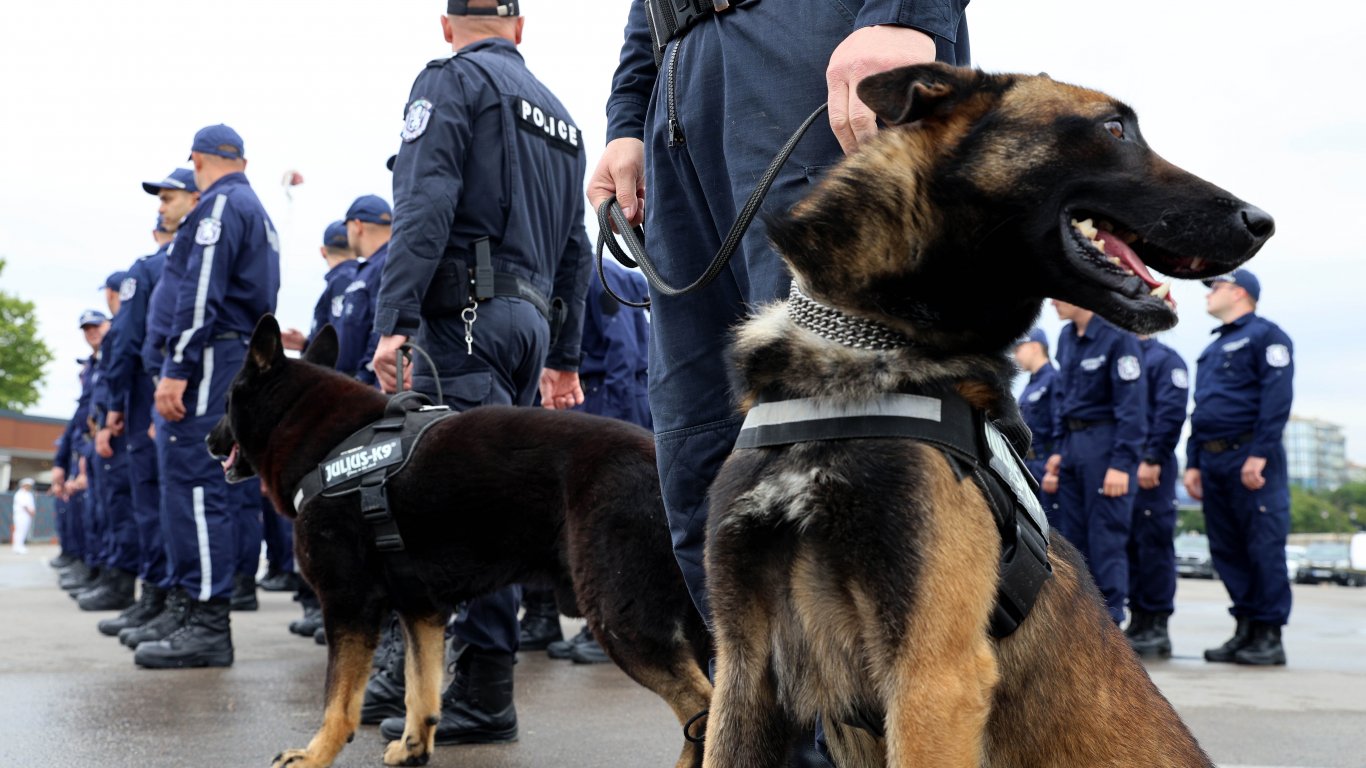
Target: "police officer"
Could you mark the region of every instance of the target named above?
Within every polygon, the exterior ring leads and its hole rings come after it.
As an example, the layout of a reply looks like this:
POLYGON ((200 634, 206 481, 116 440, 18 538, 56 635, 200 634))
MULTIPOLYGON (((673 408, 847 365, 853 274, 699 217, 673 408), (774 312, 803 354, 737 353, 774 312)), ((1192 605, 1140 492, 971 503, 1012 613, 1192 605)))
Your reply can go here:
POLYGON ((346 223, 340 220, 331 223, 325 228, 320 253, 328 268, 324 276, 325 288, 315 305, 308 336, 291 327, 281 335, 284 348, 302 352, 323 327, 331 322, 340 335, 343 329, 339 321, 342 316, 346 289, 353 281, 361 264, 356 258, 356 253, 348 244, 346 223))
POLYGON ((59 587, 70 592, 87 589, 94 585, 100 573, 96 560, 98 544, 87 492, 86 457, 89 451, 90 441, 87 425, 93 375, 100 343, 108 325, 108 317, 98 310, 88 309, 80 314, 79 326, 92 352, 91 357, 78 359, 81 388, 76 410, 65 428, 55 455, 52 486, 69 504, 68 527, 66 535, 70 537, 73 554, 80 558, 59 578, 59 587))
POLYGON ((1024 458, 1026 466, 1040 486, 1039 497, 1051 527, 1056 529, 1059 525, 1056 493, 1042 490, 1045 477, 1045 467, 1048 457, 1054 454, 1060 431, 1057 421, 1057 401, 1061 389, 1057 379, 1058 370, 1049 357, 1049 346, 1047 336, 1041 328, 1034 328, 1017 343, 1014 352, 1017 362, 1023 370, 1029 373, 1029 379, 1019 398, 1021 414, 1032 435, 1031 448, 1024 458))
POLYGON ((154 396, 157 413, 156 438, 165 456, 164 496, 171 524, 165 534, 183 566, 179 579, 190 600, 183 627, 162 640, 138 645, 135 662, 148 667, 231 666, 233 656, 228 610, 239 558, 239 518, 247 505, 226 483, 220 466, 203 447, 205 437, 224 412, 227 388, 245 358, 249 336, 261 315, 274 311, 279 284, 279 241, 274 227, 246 179, 243 143, 236 131, 222 124, 202 128, 194 137, 191 157, 202 199, 181 226, 161 278, 176 298, 164 362, 154 396))
POLYGON ((1177 465, 1175 450, 1186 419, 1189 388, 1187 365, 1172 348, 1148 336, 1138 336, 1147 388, 1148 420, 1147 436, 1141 453, 1137 476, 1139 489, 1135 497, 1128 550, 1130 583, 1129 596, 1130 621, 1124 631, 1131 645, 1141 656, 1167 657, 1172 653, 1167 621, 1173 611, 1176 586, 1176 567, 1174 541, 1177 513, 1176 485, 1177 465))
POLYGON ((393 213, 387 201, 376 195, 366 195, 356 199, 345 214, 345 230, 350 248, 364 261, 354 279, 346 288, 339 328, 339 349, 337 369, 372 385, 378 384, 370 363, 380 338, 373 328, 380 292, 380 281, 388 259, 388 248, 392 233, 393 213))
POLYGON ((1058 408, 1061 449, 1050 458, 1045 473, 1058 475, 1059 531, 1083 553, 1115 623, 1122 623, 1129 585, 1127 549, 1137 484, 1134 479, 1147 432, 1147 393, 1138 341, 1134 335, 1119 329, 1091 311, 1055 299, 1057 315, 1066 322, 1059 339, 1058 354, 1062 392, 1058 408))
POLYGON ((1208 281, 1207 311, 1223 324, 1214 331, 1218 337, 1202 352, 1197 363, 1191 434, 1187 443, 1187 467, 1183 483, 1192 497, 1202 502, 1213 563, 1230 596, 1237 630, 1223 646, 1204 651, 1206 661, 1278 666, 1287 662, 1280 635, 1291 611, 1291 591, 1284 564, 1284 548, 1289 530, 1290 495, 1282 434, 1290 413, 1293 394, 1293 343, 1280 327, 1256 314, 1261 285, 1251 271, 1239 269, 1230 274, 1208 281))
MULTIPOLYGON (((431 62, 413 84, 394 170, 395 229, 383 275, 375 327, 381 337, 371 362, 386 391, 396 389, 395 352, 410 336, 433 357, 435 372, 419 362, 412 376, 415 390, 435 394, 437 377, 446 403, 459 411, 483 404, 533 405, 539 387, 545 406, 565 409, 583 401, 577 371, 591 249, 584 228, 583 180, 586 163, 581 133, 560 101, 528 71, 518 50, 524 21, 514 0, 449 0, 441 27, 456 56, 431 62)), ((443 714, 435 736, 438 744, 515 740, 518 726, 512 695, 514 655, 518 647, 518 588, 512 587, 470 602, 467 616, 453 630, 469 646, 459 659, 461 685, 452 684, 443 698, 443 714)), ((385 738, 400 738, 404 722, 394 717, 380 725, 385 738)))

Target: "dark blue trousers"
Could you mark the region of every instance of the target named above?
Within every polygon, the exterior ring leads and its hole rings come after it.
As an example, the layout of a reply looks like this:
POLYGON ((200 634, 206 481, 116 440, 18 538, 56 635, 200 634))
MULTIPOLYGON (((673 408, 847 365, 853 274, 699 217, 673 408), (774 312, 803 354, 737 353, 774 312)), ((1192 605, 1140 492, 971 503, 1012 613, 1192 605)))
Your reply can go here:
POLYGON ((1129 584, 1128 544, 1132 518, 1133 502, 1137 487, 1136 477, 1130 476, 1129 491, 1125 496, 1107 497, 1101 493, 1104 477, 1109 467, 1114 435, 1114 425, 1097 425, 1083 431, 1068 434, 1063 444, 1058 496, 1062 534, 1082 552, 1115 623, 1123 622, 1129 584))
POLYGON ((87 491, 83 494, 82 521, 84 532, 86 564, 93 568, 100 568, 104 566, 109 554, 109 544, 106 538, 107 530, 103 500, 100 488, 101 474, 97 466, 99 462, 98 456, 94 453, 92 441, 85 455, 86 465, 87 491))
POLYGON ((295 572, 293 546, 293 521, 277 513, 268 496, 261 494, 260 509, 269 572, 295 572))
MULTIPOLYGON (((484 404, 532 406, 539 390, 539 378, 549 346, 549 326, 534 305, 517 298, 499 297, 481 303, 473 330, 473 356, 467 353, 464 324, 459 317, 425 319, 416 343, 430 354, 439 374, 444 403, 459 412, 484 404)), ((518 607, 521 601, 521 586, 513 585, 468 602, 452 626, 453 633, 463 641, 484 651, 515 653, 519 647, 518 607)), ((436 386, 432 371, 420 362, 414 370, 413 388, 436 399, 436 386)))
POLYGON ((75 559, 84 559, 84 543, 81 531, 79 510, 82 503, 78 495, 66 501, 59 498, 55 500, 54 506, 57 530, 61 547, 61 552, 75 559))
POLYGON ((259 481, 248 481, 231 486, 238 500, 237 534, 238 552, 235 570, 237 574, 249 576, 253 581, 259 567, 264 536, 263 501, 259 481))
POLYGON ((1176 561, 1174 543, 1177 514, 1176 486, 1178 469, 1176 459, 1173 454, 1163 462, 1157 488, 1149 490, 1139 490, 1135 497, 1128 550, 1129 564, 1129 605, 1131 609, 1154 613, 1173 613, 1176 587, 1176 561))
POLYGON ((103 564, 133 574, 139 573, 140 550, 137 524, 134 515, 131 481, 127 448, 127 437, 112 438, 113 457, 105 458, 93 452, 90 466, 95 475, 97 493, 103 510, 104 528, 102 551, 103 564))
POLYGON ((1203 496, 1203 508, 1213 563, 1233 603, 1230 611, 1234 616, 1277 626, 1287 624, 1293 599, 1283 553, 1290 527, 1290 498, 1284 449, 1279 444, 1268 458, 1263 474, 1267 482, 1261 490, 1249 491, 1241 481, 1241 469, 1249 454, 1248 447, 1220 453, 1201 452, 1199 459, 1203 496))
POLYGON ((144 582, 163 588, 172 587, 160 511, 160 485, 156 446, 154 441, 147 433, 152 417, 154 398, 154 383, 149 375, 136 375, 128 398, 125 413, 125 435, 128 447, 128 457, 134 520, 138 533, 140 556, 138 575, 144 582))

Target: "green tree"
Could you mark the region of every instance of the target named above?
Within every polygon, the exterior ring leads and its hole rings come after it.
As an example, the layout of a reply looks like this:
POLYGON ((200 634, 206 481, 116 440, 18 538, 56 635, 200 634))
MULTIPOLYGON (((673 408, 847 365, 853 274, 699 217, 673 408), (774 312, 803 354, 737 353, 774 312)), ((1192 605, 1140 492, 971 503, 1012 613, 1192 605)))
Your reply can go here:
POLYGON ((1347 509, 1335 503, 1331 495, 1317 493, 1295 486, 1291 486, 1291 531, 1297 533, 1343 533, 1357 530, 1347 509))
MULTIPOLYGON (((39 385, 43 379, 43 369, 53 358, 53 353, 38 335, 34 304, 0 290, 0 408, 18 410, 35 404, 39 398, 39 385)), ((0 274, 5 269, 5 261, 0 258, 0 274)))

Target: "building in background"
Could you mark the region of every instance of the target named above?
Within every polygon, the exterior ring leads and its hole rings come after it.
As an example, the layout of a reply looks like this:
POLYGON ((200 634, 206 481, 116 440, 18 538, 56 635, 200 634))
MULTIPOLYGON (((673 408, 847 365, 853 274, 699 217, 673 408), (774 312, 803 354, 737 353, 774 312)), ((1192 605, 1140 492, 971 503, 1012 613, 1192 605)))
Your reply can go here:
POLYGON ((1292 415, 1285 428, 1283 439, 1287 457, 1289 480, 1290 484, 1314 491, 1333 491, 1347 482, 1346 440, 1341 425, 1319 420, 1300 417, 1292 415))

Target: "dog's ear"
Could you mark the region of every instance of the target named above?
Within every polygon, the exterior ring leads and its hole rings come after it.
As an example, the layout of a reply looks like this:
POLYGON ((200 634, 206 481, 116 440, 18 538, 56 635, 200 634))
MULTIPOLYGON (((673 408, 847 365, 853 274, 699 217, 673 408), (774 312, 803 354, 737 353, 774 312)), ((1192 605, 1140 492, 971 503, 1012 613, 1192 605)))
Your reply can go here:
POLYGON ((335 367, 339 354, 339 343, 336 331, 333 325, 329 323, 315 334, 314 338, 310 341, 302 359, 307 362, 329 368, 335 367))
POLYGON ((888 125, 908 124, 934 115, 945 113, 973 92, 983 77, 979 71, 936 63, 904 67, 871 76, 861 81, 858 87, 858 97, 888 125))
POLYGON ((249 347, 248 363, 260 371, 264 372, 285 361, 285 356, 281 336, 280 328, 276 319, 270 314, 264 314, 253 332, 249 347))

